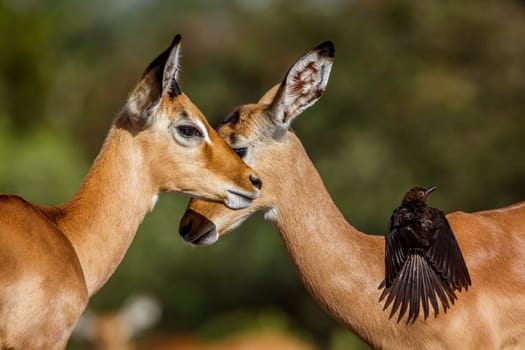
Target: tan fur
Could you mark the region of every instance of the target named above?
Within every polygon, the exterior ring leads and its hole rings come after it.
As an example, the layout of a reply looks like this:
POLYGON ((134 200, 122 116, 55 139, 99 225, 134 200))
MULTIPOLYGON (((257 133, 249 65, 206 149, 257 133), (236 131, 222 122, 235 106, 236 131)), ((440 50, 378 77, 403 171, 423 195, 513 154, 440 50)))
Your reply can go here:
MULTIPOLYGON (((266 211, 266 217, 274 222, 303 282, 313 297, 328 313, 374 348, 383 349, 525 349, 525 202, 505 208, 475 213, 455 212, 447 216, 456 236, 472 278, 472 287, 458 294, 458 299, 449 312, 424 320, 420 317, 413 325, 388 319, 389 311, 382 311, 383 304, 378 302, 380 294, 378 286, 384 277, 384 237, 364 234, 348 223, 333 202, 322 181, 297 137, 289 130, 281 140, 260 136, 268 134, 267 107, 276 92, 275 87, 262 98, 262 104, 241 106, 238 124, 223 124, 217 132, 228 141, 232 134, 250 146, 246 160, 261 176, 264 186, 261 196, 247 209, 232 211, 221 205, 192 200, 189 207, 215 224, 219 235, 224 234, 248 216, 258 210, 266 211)), ((192 220, 195 228, 203 218, 184 216, 182 223, 192 220)))
POLYGON ((146 213, 151 209, 152 200, 160 191, 180 192, 222 202, 231 197, 228 188, 257 197, 258 191, 249 179, 257 174, 243 163, 209 125, 199 110, 184 93, 170 99, 164 92, 159 97, 157 66, 147 70, 109 132, 104 145, 82 185, 72 199, 57 207, 39 206, 13 195, 0 195, 0 349, 64 349, 74 326, 92 295, 106 282, 121 261, 146 213), (169 128, 179 119, 204 127, 209 139, 183 145, 175 141, 174 130, 169 128))

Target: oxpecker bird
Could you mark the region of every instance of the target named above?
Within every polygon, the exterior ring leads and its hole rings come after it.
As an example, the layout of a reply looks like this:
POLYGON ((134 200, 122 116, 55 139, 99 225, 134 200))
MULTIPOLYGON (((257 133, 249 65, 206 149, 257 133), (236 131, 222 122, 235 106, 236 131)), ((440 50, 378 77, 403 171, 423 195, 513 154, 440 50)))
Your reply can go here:
POLYGON ((436 187, 425 188, 415 187, 406 193, 400 206, 394 210, 389 223, 386 238, 385 262, 386 272, 385 280, 381 283, 380 288, 384 288, 380 300, 386 299, 384 310, 393 302, 390 318, 399 310, 398 323, 408 309, 408 316, 407 323, 416 321, 422 306, 425 320, 429 314, 429 303, 433 306, 435 318, 439 314, 438 300, 441 301, 444 313, 457 298, 455 291, 467 290, 471 283, 469 273, 461 252, 452 230, 445 216, 441 210, 427 206, 425 202, 430 194, 436 187))

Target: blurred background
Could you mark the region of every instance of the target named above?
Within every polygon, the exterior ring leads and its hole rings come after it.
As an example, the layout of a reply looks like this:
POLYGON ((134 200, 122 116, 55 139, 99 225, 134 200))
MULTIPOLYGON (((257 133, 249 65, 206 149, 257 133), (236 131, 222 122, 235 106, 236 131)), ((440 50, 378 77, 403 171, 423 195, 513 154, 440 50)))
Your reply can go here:
MULTIPOLYGON (((326 40, 335 41, 336 59, 326 94, 293 125, 343 214, 354 226, 367 233, 383 234, 392 211, 412 184, 439 186, 429 203, 446 211, 472 211, 495 208, 525 199, 525 2, 516 0, 452 1, 305 0, 301 2, 278 0, 211 0, 207 1, 113 0, 76 1, 0 0, 0 192, 16 193, 35 203, 59 204, 74 194, 101 146, 112 121, 147 64, 167 46, 175 33, 183 34, 182 88, 215 125, 238 104, 254 102, 271 86, 281 80, 290 65, 307 50, 326 40)), ((272 331, 293 336, 315 348, 335 350, 367 348, 323 312, 303 288, 275 229, 258 214, 210 248, 192 248, 183 243, 176 230, 188 199, 175 195, 163 195, 152 213, 148 214, 119 269, 88 306, 93 313, 106 313, 121 309, 134 294, 154 295, 163 309, 159 320, 139 338, 173 334, 212 341, 244 332, 272 331)), ((76 337, 68 349, 90 349, 90 342, 76 337)))

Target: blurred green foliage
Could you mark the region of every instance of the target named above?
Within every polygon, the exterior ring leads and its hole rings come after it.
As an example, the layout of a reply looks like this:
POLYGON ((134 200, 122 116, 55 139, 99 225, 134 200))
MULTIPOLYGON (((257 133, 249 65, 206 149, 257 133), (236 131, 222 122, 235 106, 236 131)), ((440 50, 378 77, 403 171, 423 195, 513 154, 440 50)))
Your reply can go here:
MULTIPOLYGON (((0 0, 0 192, 21 194, 30 201, 53 204, 65 201, 77 188, 102 143, 107 129, 142 70, 168 43, 177 31, 183 34, 182 88, 215 124, 238 104, 256 101, 269 87, 281 80, 288 67, 305 51, 328 38, 336 43, 336 59, 327 92, 318 104, 303 114, 294 125, 335 200, 349 221, 364 232, 383 233, 389 216, 405 191, 414 184, 439 186, 431 204, 448 211, 472 211, 502 206, 525 199, 525 163, 522 159, 525 142, 525 2, 516 0, 458 1, 381 1, 307 0, 300 3, 281 0, 226 0, 172 1, 118 0, 72 1, 0 0)), ((213 334, 262 320, 256 316, 278 311, 277 323, 316 342, 321 349, 355 349, 364 347, 320 310, 303 288, 274 229, 258 215, 212 247, 201 249, 185 246, 177 236, 178 220, 187 204, 184 197, 165 195, 146 219, 120 268, 99 294, 92 299, 92 309, 116 309, 128 295, 146 291, 159 296, 165 309, 159 329, 213 334)))

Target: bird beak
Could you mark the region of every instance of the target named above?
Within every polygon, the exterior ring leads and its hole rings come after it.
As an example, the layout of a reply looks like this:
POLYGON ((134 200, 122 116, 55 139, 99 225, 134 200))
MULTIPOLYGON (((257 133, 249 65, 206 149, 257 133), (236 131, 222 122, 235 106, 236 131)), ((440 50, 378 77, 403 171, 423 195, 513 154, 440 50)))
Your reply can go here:
POLYGON ((436 186, 432 186, 430 187, 426 190, 427 197, 431 192, 432 192, 438 188, 436 186))

